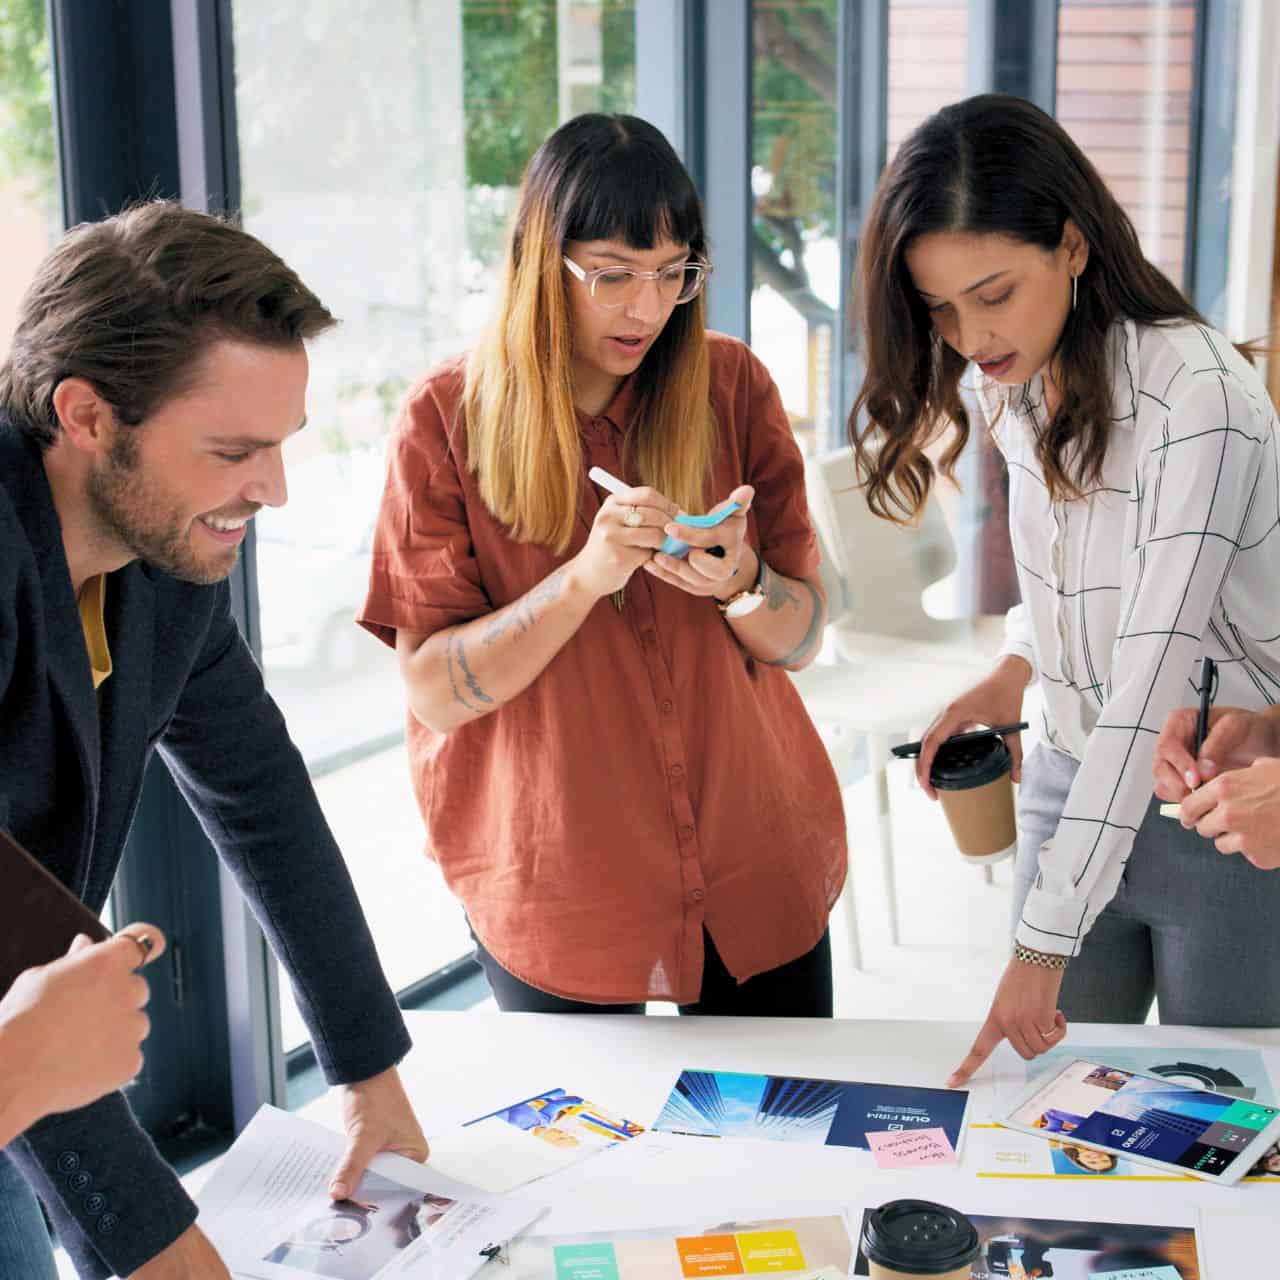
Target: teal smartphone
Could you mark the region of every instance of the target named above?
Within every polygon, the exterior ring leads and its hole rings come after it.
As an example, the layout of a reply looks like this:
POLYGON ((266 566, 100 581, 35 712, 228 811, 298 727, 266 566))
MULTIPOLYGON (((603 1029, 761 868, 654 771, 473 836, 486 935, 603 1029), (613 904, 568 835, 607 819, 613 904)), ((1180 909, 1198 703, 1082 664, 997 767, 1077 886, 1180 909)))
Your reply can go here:
MULTIPOLYGON (((680 513, 676 518, 676 523, 703 529, 715 528, 726 519, 740 510, 740 505, 732 502, 721 510, 708 515, 696 516, 680 513)), ((678 558, 685 558, 690 549, 688 544, 669 535, 660 548, 661 553, 678 558)))

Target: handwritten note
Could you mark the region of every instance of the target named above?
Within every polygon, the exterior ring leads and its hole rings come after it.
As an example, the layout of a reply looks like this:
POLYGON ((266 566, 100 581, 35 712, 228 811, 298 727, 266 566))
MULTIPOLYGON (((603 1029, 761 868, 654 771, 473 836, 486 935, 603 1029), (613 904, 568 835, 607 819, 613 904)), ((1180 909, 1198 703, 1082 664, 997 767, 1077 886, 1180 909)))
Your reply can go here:
POLYGON ((953 1164, 957 1161, 956 1153, 944 1130, 938 1127, 885 1132, 867 1132, 866 1139, 880 1168, 889 1169, 917 1167, 922 1165, 953 1164))

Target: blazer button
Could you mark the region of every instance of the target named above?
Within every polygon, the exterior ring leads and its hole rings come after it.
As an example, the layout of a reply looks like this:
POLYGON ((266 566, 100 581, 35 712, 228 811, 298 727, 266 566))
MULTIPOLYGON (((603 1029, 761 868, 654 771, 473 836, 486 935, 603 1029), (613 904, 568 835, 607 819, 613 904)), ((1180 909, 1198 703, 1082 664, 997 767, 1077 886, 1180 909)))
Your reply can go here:
POLYGON ((80 1155, 72 1151, 67 1151, 59 1155, 57 1162, 57 1166, 60 1172, 65 1173, 71 1173, 79 1169, 81 1161, 80 1155))
POLYGON ((100 1193, 93 1193, 85 1200, 85 1208, 88 1214, 95 1216, 102 1213, 107 1207, 107 1201, 105 1196, 100 1193))
POLYGON ((97 1230, 102 1234, 109 1234, 115 1230, 119 1221, 118 1216, 111 1212, 105 1212, 98 1219, 96 1225, 97 1230))
POLYGON ((92 1182, 91 1175, 83 1169, 71 1175, 68 1179, 68 1186, 75 1194, 80 1194, 88 1190, 92 1182))

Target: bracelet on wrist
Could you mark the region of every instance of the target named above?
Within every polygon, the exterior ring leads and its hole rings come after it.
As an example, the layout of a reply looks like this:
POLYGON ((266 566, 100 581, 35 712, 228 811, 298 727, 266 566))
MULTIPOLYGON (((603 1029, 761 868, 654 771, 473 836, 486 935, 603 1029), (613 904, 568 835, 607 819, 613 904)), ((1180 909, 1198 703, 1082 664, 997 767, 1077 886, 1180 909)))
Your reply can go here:
POLYGON ((1016 960, 1026 964, 1051 970, 1064 971, 1068 967, 1069 956, 1042 952, 1017 944, 1013 950, 1013 955, 1016 960))

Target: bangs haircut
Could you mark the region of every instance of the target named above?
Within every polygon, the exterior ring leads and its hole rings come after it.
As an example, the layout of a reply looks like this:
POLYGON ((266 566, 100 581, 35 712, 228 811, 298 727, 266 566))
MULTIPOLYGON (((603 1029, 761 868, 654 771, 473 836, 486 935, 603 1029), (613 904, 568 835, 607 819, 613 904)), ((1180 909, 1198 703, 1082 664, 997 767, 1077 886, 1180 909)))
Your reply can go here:
MULTIPOLYGON (((572 539, 585 478, 585 463, 573 398, 573 338, 567 274, 562 261, 568 242, 617 241, 648 251, 664 240, 687 246, 690 260, 707 260, 703 212, 694 184, 665 137, 650 124, 634 116, 591 113, 571 119, 541 145, 526 170, 508 242, 497 305, 487 333, 467 361, 463 404, 468 462, 487 508, 510 528, 514 540, 543 543, 563 554, 572 539)), ((719 430, 710 406, 704 292, 676 306, 633 377, 636 397, 624 444, 625 458, 642 483, 658 489, 687 512, 704 510, 719 430)))

